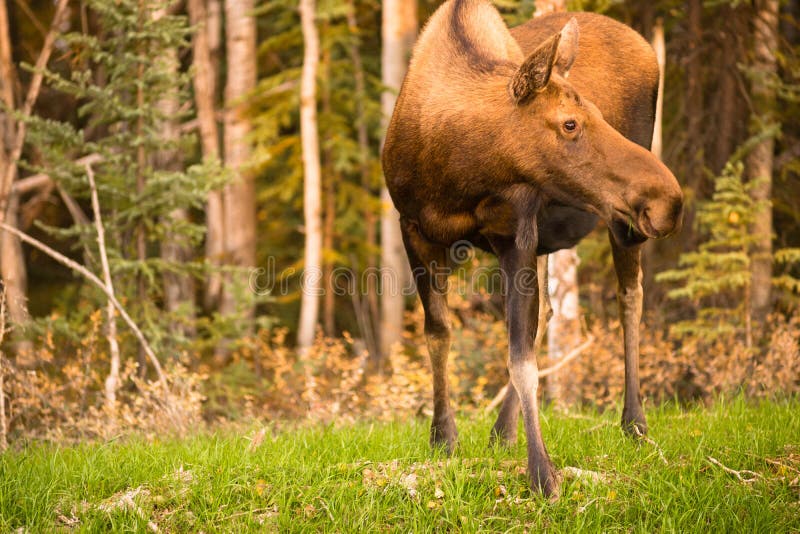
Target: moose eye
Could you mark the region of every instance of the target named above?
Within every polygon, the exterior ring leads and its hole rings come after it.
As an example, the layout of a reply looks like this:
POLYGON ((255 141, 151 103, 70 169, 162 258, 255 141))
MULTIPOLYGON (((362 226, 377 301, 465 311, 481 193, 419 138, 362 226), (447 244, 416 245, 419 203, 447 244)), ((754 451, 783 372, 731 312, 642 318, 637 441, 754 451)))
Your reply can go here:
POLYGON ((575 120, 568 120, 563 123, 563 127, 566 132, 573 132, 577 129, 577 124, 575 120))

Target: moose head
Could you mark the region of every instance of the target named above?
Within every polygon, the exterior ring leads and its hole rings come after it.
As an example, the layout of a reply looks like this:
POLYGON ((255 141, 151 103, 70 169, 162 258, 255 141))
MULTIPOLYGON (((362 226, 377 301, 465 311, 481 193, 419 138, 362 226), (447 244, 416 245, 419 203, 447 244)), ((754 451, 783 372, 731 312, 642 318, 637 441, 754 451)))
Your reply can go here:
POLYGON ((665 237, 678 229, 682 218, 683 194, 676 179, 666 166, 649 151, 625 138, 605 121, 599 109, 575 90, 569 81, 569 73, 578 53, 579 31, 577 21, 574 17, 562 29, 544 42, 525 59, 508 82, 508 91, 514 107, 512 129, 519 134, 514 136, 520 174, 534 180, 548 195, 566 204, 595 213, 605 221, 621 244, 636 244, 648 238, 665 237))

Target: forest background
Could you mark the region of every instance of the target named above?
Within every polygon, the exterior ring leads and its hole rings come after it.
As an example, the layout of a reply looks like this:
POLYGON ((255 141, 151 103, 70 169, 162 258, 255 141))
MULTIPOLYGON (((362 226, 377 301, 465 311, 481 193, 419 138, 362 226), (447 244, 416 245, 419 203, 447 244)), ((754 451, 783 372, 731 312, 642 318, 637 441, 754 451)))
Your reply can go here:
MULTIPOLYGON (((184 0, 4 0, 0 2, 0 146, 3 299, 0 320, 0 444, 30 438, 81 439, 112 436, 124 430, 184 432, 204 424, 255 417, 273 419, 306 417, 324 421, 429 414, 430 385, 420 308, 414 295, 386 289, 393 282, 402 287, 406 269, 380 167, 381 140, 417 31, 440 3, 426 0, 300 0, 184 0)), ((645 317, 642 327, 642 389, 649 400, 707 401, 722 393, 742 392, 753 397, 791 395, 800 390, 800 317, 797 313, 800 248, 800 2, 700 0, 543 2, 505 0, 495 3, 511 27, 553 9, 598 11, 630 25, 665 53, 662 107, 654 148, 679 179, 687 201, 682 233, 647 245, 644 254, 645 317)), ((546 398, 555 404, 611 408, 621 399, 623 363, 612 260, 603 227, 563 258, 573 269, 555 268, 556 287, 568 288, 580 301, 579 316, 556 319, 539 366, 562 366, 547 377, 546 398)), ((497 269, 494 259, 462 249, 452 251, 459 266, 450 300, 454 330, 452 394, 462 410, 487 410, 505 383, 506 342, 501 301, 479 274, 497 269)))

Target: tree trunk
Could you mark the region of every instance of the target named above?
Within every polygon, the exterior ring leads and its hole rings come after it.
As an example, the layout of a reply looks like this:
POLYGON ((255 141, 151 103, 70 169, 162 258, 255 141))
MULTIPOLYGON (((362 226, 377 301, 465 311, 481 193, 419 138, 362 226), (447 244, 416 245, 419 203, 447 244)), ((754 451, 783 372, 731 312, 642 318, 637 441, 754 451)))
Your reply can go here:
MULTIPOLYGON (((211 1, 207 11, 204 0, 188 0, 188 8, 191 24, 199 27, 193 38, 193 65, 195 69, 193 81, 203 159, 214 160, 219 159, 219 130, 216 118, 216 93, 218 66, 218 53, 220 34, 220 3, 215 0, 211 1)), ((210 191, 206 207, 206 257, 212 265, 218 266, 223 263, 225 252, 223 204, 222 191, 210 191)), ((222 275, 218 272, 210 272, 207 278, 205 293, 205 305, 208 310, 216 309, 219 305, 222 288, 222 275)))
MULTIPOLYGON (((164 275, 164 302, 166 310, 172 314, 183 313, 186 320, 176 321, 173 327, 174 331, 182 332, 186 337, 195 334, 192 326, 194 315, 194 280, 190 274, 180 274, 167 271, 164 275)), ((154 165, 156 169, 168 171, 178 171, 184 167, 181 152, 177 146, 180 135, 177 119, 180 103, 177 92, 165 94, 158 104, 159 110, 166 116, 162 128, 162 139, 171 146, 156 153, 154 157, 154 165)), ((191 245, 186 236, 170 230, 161 244, 161 256, 168 263, 183 264, 189 261, 192 255, 191 245)), ((179 208, 172 211, 165 222, 167 228, 179 226, 183 222, 189 222, 189 215, 187 209, 179 208)), ((177 78, 180 66, 177 49, 168 50, 169 57, 165 58, 169 63, 170 73, 177 78)), ((167 9, 160 9, 154 15, 157 19, 165 15, 167 9)))
MULTIPOLYGON (((366 293, 366 310, 356 310, 356 314, 363 314, 364 318, 361 322, 364 338, 370 358, 374 362, 379 362, 379 349, 375 343, 377 336, 376 327, 379 323, 379 310, 377 288, 377 281, 374 275, 377 271, 377 261, 373 250, 377 248, 376 215, 372 203, 373 187, 370 170, 370 152, 366 108, 367 96, 363 64, 359 44, 353 39, 350 49, 350 54, 353 65, 355 88, 357 133, 360 160, 361 184, 364 194, 368 201, 364 203, 364 215, 366 255, 366 285, 362 288, 366 293)), ((347 16, 349 31, 352 36, 357 36, 359 31, 354 0, 348 0, 349 7, 347 16)), ((362 287, 356 287, 360 291, 362 287)))
MULTIPOLYGON (((330 148, 323 149, 324 189, 323 252, 323 285, 324 289, 322 321, 324 334, 332 338, 335 334, 335 293, 333 277, 334 264, 332 260, 335 243, 334 239, 336 215, 336 186, 337 176, 333 163, 334 156, 330 148)), ((328 116, 332 113, 330 79, 331 81, 331 54, 329 48, 322 51, 322 75, 324 80, 322 96, 322 113, 328 116)), ((328 33, 330 25, 326 22, 323 30, 328 33)))
MULTIPOLYGON (((256 25, 253 0, 225 0, 225 20, 227 75, 225 88, 224 143, 224 163, 234 174, 233 180, 225 187, 223 195, 223 211, 225 235, 225 263, 243 269, 255 267, 256 257, 255 235, 256 217, 254 176, 246 168, 251 152, 250 143, 247 138, 251 129, 248 119, 244 116, 246 108, 245 98, 256 86, 256 25)), ((248 272, 239 272, 225 277, 220 309, 223 315, 236 315, 243 323, 249 323, 254 311, 252 295, 248 287, 248 272)))
POLYGON ((316 105, 316 80, 319 58, 319 40, 315 20, 315 0, 300 0, 300 10, 302 30, 304 42, 304 55, 301 82, 301 137, 304 174, 304 204, 305 244, 304 265, 300 315, 298 333, 298 345, 302 361, 313 343, 318 318, 319 304, 322 242, 321 229, 321 187, 319 146, 316 105))
POLYGON ((663 19, 658 18, 653 26, 652 33, 652 45, 656 55, 659 71, 659 79, 654 124, 653 136, 651 146, 651 150, 654 155, 662 160, 663 144, 663 108, 665 76, 666 55, 664 31, 663 19))
MULTIPOLYGON (((381 189, 381 199, 383 210, 381 217, 381 257, 382 277, 380 344, 379 360, 372 365, 379 370, 384 367, 393 345, 401 340, 404 305, 403 289, 410 277, 408 273, 409 269, 399 225, 399 214, 393 205, 387 187, 381 189)), ((382 83, 388 90, 382 93, 381 102, 385 127, 392 114, 398 93, 407 69, 408 60, 416 37, 418 25, 416 0, 384 0, 382 15, 382 83)))
MULTIPOLYGON (((771 306, 772 250, 772 212, 771 199, 774 145, 774 138, 771 135, 757 144, 746 158, 746 172, 748 179, 757 183, 751 194, 756 201, 762 202, 766 205, 757 215, 750 232, 758 240, 754 247, 751 265, 751 302, 750 311, 754 322, 764 322, 771 306)), ((762 131, 774 122, 775 101, 776 97, 773 82, 777 73, 776 53, 778 52, 778 16, 779 4, 778 0, 755 0, 753 59, 753 74, 751 90, 755 109, 754 126, 758 131, 762 131)))
POLYGON ((718 59, 720 67, 719 72, 715 115, 717 123, 714 129, 714 137, 712 151, 710 155, 712 170, 715 174, 720 174, 740 140, 740 130, 738 126, 742 118, 741 109, 747 109, 738 99, 738 64, 742 59, 738 42, 741 34, 746 34, 746 30, 741 27, 742 10, 729 5, 725 5, 720 8, 720 19, 725 21, 721 29, 718 59))
MULTIPOLYGON (((3 232, 0 236, 0 271, 5 292, 9 319, 12 324, 17 325, 17 331, 21 332, 30 319, 27 307, 27 273, 20 241, 13 235, 3 232)), ((16 106, 13 83, 16 77, 12 54, 8 13, 5 1, 0 1, 0 96, 5 110, 15 110, 16 106)), ((3 182, 3 190, 0 195, 10 194, 11 183, 6 184, 6 177, 12 182, 16 179, 17 169, 17 162, 13 160, 13 147, 17 136, 15 121, 11 113, 0 109, 0 178, 3 182)), ((19 199, 17 195, 10 195, 0 202, 0 222, 6 222, 14 227, 18 226, 19 199)), ((17 363, 22 366, 27 366, 33 362, 28 361, 30 343, 22 342, 17 348, 17 363)))
MULTIPOLYGON (((702 192, 703 164, 702 120, 704 115, 702 78, 703 58, 701 53, 702 39, 702 0, 687 0, 687 23, 689 36, 686 72, 686 113, 687 121, 686 144, 687 183, 692 192, 699 198, 702 192)), ((691 228, 691 221, 687 220, 687 225, 691 228)), ((688 216, 693 219, 693 213, 688 216)))

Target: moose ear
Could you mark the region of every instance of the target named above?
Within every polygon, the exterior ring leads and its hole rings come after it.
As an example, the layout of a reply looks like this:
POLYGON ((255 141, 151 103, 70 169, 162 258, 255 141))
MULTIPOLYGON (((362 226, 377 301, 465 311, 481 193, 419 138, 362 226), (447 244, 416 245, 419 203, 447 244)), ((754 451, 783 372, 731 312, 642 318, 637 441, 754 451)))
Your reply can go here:
POLYGON ((549 38, 528 56, 513 76, 509 84, 510 95, 516 104, 522 104, 544 89, 549 81, 557 56, 558 47, 562 37, 561 32, 549 38))
POLYGON ((563 77, 567 77, 570 69, 575 60, 578 50, 579 30, 576 18, 572 17, 568 23, 563 28, 560 33, 561 36, 557 51, 557 57, 555 67, 557 72, 563 77))
POLYGON ((515 103, 521 104, 528 100, 544 89, 549 82, 553 67, 560 76, 567 76, 577 54, 579 33, 577 20, 573 16, 558 34, 553 35, 529 55, 514 75, 509 85, 511 96, 515 103))

